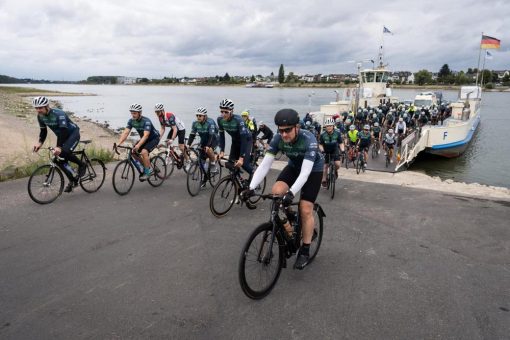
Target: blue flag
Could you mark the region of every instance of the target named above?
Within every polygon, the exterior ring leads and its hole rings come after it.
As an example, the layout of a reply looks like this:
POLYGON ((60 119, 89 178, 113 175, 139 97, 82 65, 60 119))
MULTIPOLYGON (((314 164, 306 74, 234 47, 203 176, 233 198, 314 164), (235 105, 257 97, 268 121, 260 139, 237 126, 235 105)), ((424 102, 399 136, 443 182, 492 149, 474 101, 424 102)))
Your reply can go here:
POLYGON ((393 33, 385 26, 383 26, 383 34, 385 33, 393 35, 393 33))

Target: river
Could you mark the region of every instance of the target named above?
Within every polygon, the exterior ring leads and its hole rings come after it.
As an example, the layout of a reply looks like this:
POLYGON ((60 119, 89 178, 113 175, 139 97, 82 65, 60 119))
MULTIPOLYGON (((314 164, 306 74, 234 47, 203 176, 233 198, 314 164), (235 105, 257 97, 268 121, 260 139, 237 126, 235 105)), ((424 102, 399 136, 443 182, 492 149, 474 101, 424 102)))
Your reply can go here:
MULTIPOLYGON (((210 117, 217 118, 219 101, 224 98, 231 98, 235 104, 235 113, 248 108, 258 122, 265 121, 274 130, 272 119, 279 108, 290 107, 303 114, 308 111, 318 111, 320 105, 335 100, 334 88, 264 88, 181 86, 141 86, 95 85, 37 84, 23 86, 58 91, 96 94, 92 96, 58 97, 65 109, 101 122, 108 121, 112 127, 124 127, 130 116, 128 109, 130 104, 136 102, 143 106, 145 115, 158 125, 153 110, 154 105, 160 102, 164 104, 166 111, 175 112, 185 123, 188 131, 194 118, 194 110, 202 105, 208 109, 210 117)), ((510 142, 506 140, 506 135, 509 131, 510 119, 510 92, 488 92, 483 95, 481 114, 481 124, 467 151, 460 157, 453 159, 445 159, 428 155, 420 155, 409 170, 424 172, 429 175, 462 182, 510 187, 510 142)), ((413 99, 420 90, 395 89, 394 94, 402 100, 413 99)), ((445 100, 457 100, 457 91, 442 91, 445 100)))

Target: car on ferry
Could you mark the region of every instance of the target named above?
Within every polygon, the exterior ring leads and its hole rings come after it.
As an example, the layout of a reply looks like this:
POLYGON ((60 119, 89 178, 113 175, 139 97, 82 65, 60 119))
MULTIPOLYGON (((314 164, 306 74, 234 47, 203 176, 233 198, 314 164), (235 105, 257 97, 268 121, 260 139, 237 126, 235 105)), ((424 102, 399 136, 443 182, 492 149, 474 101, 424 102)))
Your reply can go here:
POLYGON ((441 103, 442 99, 442 93, 440 92, 423 92, 415 96, 414 102, 414 106, 417 107, 428 107, 437 106, 441 103))

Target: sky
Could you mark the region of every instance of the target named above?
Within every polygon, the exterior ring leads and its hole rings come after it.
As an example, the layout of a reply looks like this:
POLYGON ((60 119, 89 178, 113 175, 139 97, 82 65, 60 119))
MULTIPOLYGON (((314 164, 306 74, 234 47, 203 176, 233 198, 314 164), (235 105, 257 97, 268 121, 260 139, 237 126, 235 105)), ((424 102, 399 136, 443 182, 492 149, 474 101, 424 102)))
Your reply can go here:
MULTIPOLYGON (((510 1, 480 0, 417 1, 411 0, 380 1, 310 0, 208 0, 146 0, 142 1, 126 0, 0 0, 0 73, 19 78, 58 80, 81 80, 94 75, 109 75, 153 78, 228 75, 277 74, 280 64, 284 65, 286 73, 307 74, 356 73, 356 61, 376 59, 381 42, 384 47, 384 60, 390 70, 415 72, 424 69, 437 73, 443 64, 448 64, 451 70, 459 71, 477 67, 481 33, 501 39, 501 49, 490 51, 494 57, 486 62, 486 68, 494 70, 510 69, 510 1), (384 25, 394 34, 382 34, 384 25)), ((372 63, 364 63, 362 67, 370 67, 372 63)))

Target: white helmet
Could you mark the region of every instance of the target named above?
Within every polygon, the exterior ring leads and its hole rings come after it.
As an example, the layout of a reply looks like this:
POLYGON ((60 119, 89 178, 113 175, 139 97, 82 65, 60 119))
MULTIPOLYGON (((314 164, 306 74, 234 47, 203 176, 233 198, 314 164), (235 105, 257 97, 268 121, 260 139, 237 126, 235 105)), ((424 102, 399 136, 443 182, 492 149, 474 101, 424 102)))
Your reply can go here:
POLYGON ((130 106, 130 107, 129 111, 140 112, 142 112, 142 106, 140 104, 134 103, 130 106))
POLYGON ((346 119, 346 124, 351 124, 351 119, 346 119))
POLYGON ((164 107, 162 103, 158 103, 157 105, 156 103, 154 110, 157 111, 164 111, 164 107))
POLYGON ((336 118, 335 121, 337 123, 339 123, 343 120, 340 118, 336 118))
POLYGON ((234 103, 229 99, 223 99, 220 103, 219 107, 221 108, 219 109, 226 109, 233 110, 234 108, 234 103))
POLYGON ((393 134, 394 132, 394 130, 393 129, 389 129, 388 132, 389 134, 393 134))
POLYGON ((204 107, 200 107, 196 109, 196 114, 199 115, 207 115, 207 109, 204 107))
POLYGON ((47 97, 43 96, 41 96, 33 99, 33 104, 34 108, 44 107, 49 105, 49 101, 47 97))
POLYGON ((265 122, 264 121, 260 121, 259 124, 259 126, 264 126, 265 124, 265 122))
POLYGON ((369 130, 370 128, 371 127, 367 124, 363 126, 365 127, 363 129, 365 130, 369 130))
POLYGON ((352 131, 355 130, 355 126, 353 125, 351 125, 349 129, 352 131))
POLYGON ((334 126, 335 124, 334 120, 331 118, 329 118, 325 120, 324 126, 334 126))
POLYGON ((378 121, 377 123, 376 121, 374 124, 374 127, 378 127, 379 125, 378 121))

